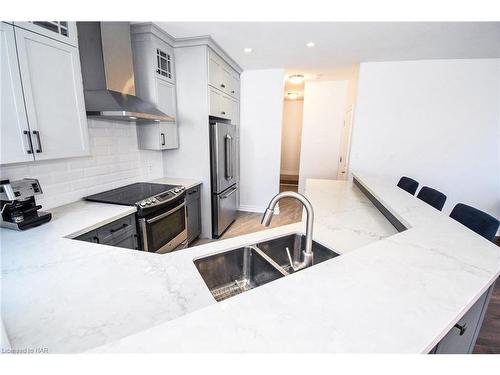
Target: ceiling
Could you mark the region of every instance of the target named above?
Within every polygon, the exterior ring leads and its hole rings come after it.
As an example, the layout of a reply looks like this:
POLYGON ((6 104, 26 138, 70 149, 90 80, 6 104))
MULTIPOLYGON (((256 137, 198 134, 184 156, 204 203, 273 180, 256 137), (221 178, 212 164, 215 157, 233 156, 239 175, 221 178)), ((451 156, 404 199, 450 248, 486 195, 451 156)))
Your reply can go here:
POLYGON ((176 38, 209 35, 244 69, 284 68, 289 73, 303 73, 308 78, 315 78, 351 74, 353 65, 366 61, 376 61, 465 58, 487 58, 500 57, 500 22, 157 22, 159 26, 176 38), (312 40, 316 45, 310 49, 304 45, 312 40), (244 53, 244 47, 252 47, 252 53, 244 53))

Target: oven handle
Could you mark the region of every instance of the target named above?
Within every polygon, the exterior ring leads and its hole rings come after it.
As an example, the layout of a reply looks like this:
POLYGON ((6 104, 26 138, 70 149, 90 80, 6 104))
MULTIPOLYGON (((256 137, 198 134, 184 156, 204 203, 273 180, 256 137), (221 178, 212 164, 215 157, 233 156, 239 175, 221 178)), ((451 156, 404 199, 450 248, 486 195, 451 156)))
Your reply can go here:
POLYGON ((184 202, 171 210, 164 213, 160 215, 150 219, 145 219, 146 223, 150 224, 162 219, 166 217, 179 210, 185 206, 185 200, 184 202))

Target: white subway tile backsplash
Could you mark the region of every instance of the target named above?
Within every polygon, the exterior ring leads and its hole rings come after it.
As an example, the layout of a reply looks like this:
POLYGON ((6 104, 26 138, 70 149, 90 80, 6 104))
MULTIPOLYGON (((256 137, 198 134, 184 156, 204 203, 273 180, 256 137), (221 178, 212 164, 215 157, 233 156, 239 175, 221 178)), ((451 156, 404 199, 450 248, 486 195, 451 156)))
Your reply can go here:
POLYGON ((141 181, 148 181, 163 176, 163 164, 161 152, 141 150, 138 149, 136 127, 135 123, 126 123, 88 119, 91 156, 85 157, 9 165, 0 167, 0 178, 13 180, 30 177, 39 179, 44 194, 36 198, 38 202, 46 209, 73 202, 85 196, 141 181))

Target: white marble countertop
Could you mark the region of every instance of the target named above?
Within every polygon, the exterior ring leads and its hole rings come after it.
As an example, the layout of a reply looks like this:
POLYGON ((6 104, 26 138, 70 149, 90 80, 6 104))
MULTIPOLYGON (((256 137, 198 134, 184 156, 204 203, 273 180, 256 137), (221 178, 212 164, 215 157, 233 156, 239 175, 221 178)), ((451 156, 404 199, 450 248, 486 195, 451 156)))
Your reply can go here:
POLYGON ((307 195, 316 210, 314 239, 343 255, 219 303, 215 302, 193 264, 193 259, 202 255, 237 247, 302 230, 303 224, 294 224, 208 244, 165 255, 152 254, 71 240, 64 237, 132 213, 131 208, 87 202, 81 202, 56 209, 51 223, 24 233, 2 230, 2 319, 13 348, 48 347, 50 352, 111 351, 173 352, 178 351, 318 351, 351 352, 424 352, 429 351, 498 276, 500 269, 500 252, 497 247, 403 191, 372 177, 359 176, 365 185, 382 203, 411 228, 399 234, 353 184, 339 181, 310 180, 307 184, 307 195))

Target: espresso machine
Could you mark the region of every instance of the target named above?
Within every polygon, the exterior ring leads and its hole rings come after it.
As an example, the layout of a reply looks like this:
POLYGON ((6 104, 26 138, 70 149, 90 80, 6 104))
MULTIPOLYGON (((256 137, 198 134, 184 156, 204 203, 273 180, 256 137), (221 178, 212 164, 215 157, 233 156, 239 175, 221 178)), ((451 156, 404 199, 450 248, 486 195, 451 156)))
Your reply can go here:
POLYGON ((39 211, 43 206, 37 205, 35 199, 35 195, 42 194, 42 190, 37 179, 23 179, 15 181, 4 180, 0 181, 0 189, 1 227, 18 230, 24 230, 38 226, 51 220, 51 213, 39 211))

